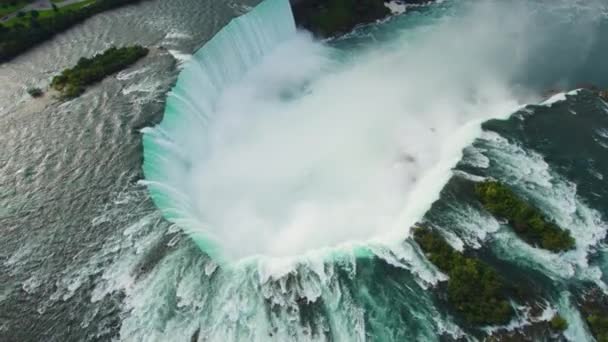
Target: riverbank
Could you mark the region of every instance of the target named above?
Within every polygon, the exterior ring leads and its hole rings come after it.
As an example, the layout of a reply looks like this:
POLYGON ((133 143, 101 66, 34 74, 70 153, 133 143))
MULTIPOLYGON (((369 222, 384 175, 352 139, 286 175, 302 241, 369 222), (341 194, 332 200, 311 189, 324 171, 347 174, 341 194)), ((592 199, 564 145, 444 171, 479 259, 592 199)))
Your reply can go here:
POLYGON ((143 0, 84 0, 79 2, 63 1, 67 4, 63 7, 55 6, 42 11, 34 10, 27 12, 18 11, 20 14, 3 22, 0 26, 0 63, 8 61, 42 42, 47 40, 96 14, 122 6, 139 2, 143 0))

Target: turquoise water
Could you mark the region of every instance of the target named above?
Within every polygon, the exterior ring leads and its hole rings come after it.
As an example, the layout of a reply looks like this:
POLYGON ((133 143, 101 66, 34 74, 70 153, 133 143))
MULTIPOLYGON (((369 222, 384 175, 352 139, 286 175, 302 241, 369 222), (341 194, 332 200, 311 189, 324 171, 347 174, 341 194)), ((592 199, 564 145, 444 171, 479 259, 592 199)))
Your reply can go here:
MULTIPOLYGON (((606 6, 600 1, 444 2, 411 10, 405 15, 357 29, 353 34, 322 42, 295 30, 286 1, 268 1, 253 9, 242 4, 177 0, 170 2, 152 1, 96 18, 0 71, 1 75, 19 84, 13 69, 43 83, 49 70, 58 70, 114 41, 166 46, 145 61, 89 90, 83 98, 33 114, 0 112, 0 150, 11 152, 0 156, 0 215, 3 229, 0 260, 0 340, 249 341, 431 341, 480 338, 497 327, 470 327, 442 299, 445 276, 435 269, 408 236, 411 224, 421 220, 439 230, 450 243, 494 266, 508 282, 521 285, 545 308, 544 320, 557 310, 571 324, 564 337, 572 341, 592 340, 575 304, 588 286, 606 288, 606 191, 606 103, 587 91, 572 93, 551 105, 540 105, 547 89, 574 89, 580 83, 605 84, 607 52, 604 40, 606 6), (577 250, 556 256, 524 244, 507 226, 488 215, 470 195, 470 185, 481 177, 493 177, 512 185, 516 192, 543 210, 577 238, 577 250), (47 57, 66 54, 72 50, 75 60, 47 57), (227 26, 230 17, 249 13, 227 26)), ((517 329, 531 322, 526 303, 517 303, 519 316, 507 328, 517 329)), ((547 339, 547 330, 529 332, 533 340, 547 339)))
MULTIPOLYGON (((185 231, 202 251, 216 261, 203 289, 181 282, 189 295, 203 293, 204 302, 184 318, 160 317, 152 307, 135 313, 123 324, 128 336, 138 336, 141 321, 170 321, 213 340, 425 340, 480 336, 481 332, 453 315, 433 289, 445 278, 425 258, 408 236, 409 227, 420 220, 440 230, 454 247, 470 251, 498 269, 507 281, 531 289, 530 297, 545 308, 544 320, 557 311, 571 323, 564 337, 577 341, 591 338, 573 303, 580 290, 590 283, 605 289, 600 258, 607 227, 600 193, 594 207, 584 189, 604 178, 603 148, 605 104, 586 91, 568 94, 563 103, 523 107, 527 103, 541 102, 542 93, 553 87, 573 88, 582 81, 603 84, 604 67, 594 61, 608 52, 598 39, 605 25, 600 2, 579 7, 560 1, 550 5, 542 2, 449 2, 424 7, 382 23, 359 28, 351 34, 328 42, 316 42, 296 30, 286 1, 268 0, 227 26, 186 65, 168 99, 163 122, 144 133, 144 182, 164 216, 185 231), (483 211, 469 195, 471 180, 489 176, 504 181, 570 231, 577 240, 576 251, 555 255, 526 245, 506 227, 483 211), (557 117, 565 130, 590 122, 595 132, 575 130, 582 137, 568 147, 559 146, 561 132, 555 122, 557 117), (568 150, 590 152, 585 165, 569 166, 575 174, 565 172, 556 160, 571 160, 568 150), (335 200, 355 206, 355 212, 335 204, 335 200), (382 192, 355 191, 368 185, 382 192), (341 215, 351 216, 357 223, 336 219, 341 215), (541 126, 542 118, 550 116, 551 126, 541 126), (580 180, 578 169, 593 172, 580 180), (298 215, 301 208, 309 220, 301 222, 298 215), (563 115, 564 105, 572 109, 563 115)), ((509 329, 525 326, 530 319, 524 304, 509 329)), ((151 278, 152 286, 167 286, 167 274, 151 278)), ((155 332, 167 339, 172 329, 161 329, 155 332)))

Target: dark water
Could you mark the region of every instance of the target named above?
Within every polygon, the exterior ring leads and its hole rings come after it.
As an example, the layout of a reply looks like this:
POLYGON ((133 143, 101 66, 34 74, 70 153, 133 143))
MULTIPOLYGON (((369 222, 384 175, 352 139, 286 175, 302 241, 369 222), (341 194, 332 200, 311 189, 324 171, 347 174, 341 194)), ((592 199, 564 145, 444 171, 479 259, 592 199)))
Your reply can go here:
MULTIPOLYGON (((409 239, 404 242, 402 256, 378 246, 317 264, 308 264, 270 281, 258 270, 220 269, 161 216, 137 181, 142 177, 140 129, 160 121, 166 96, 179 72, 179 56, 194 52, 232 17, 247 10, 244 5, 206 1, 180 0, 176 1, 147 1, 95 17, 0 68, 0 78, 5 86, 0 91, 0 337, 0 341, 186 341, 196 336, 202 341, 304 340, 365 341, 439 340, 440 336, 481 335, 452 316, 429 288, 440 276, 409 239), (80 99, 32 111, 25 90, 30 85, 46 85, 54 73, 109 46, 133 43, 167 47, 172 53, 156 50, 144 61, 88 90, 80 99)), ((507 120, 484 123, 484 134, 466 150, 451 180, 425 218, 456 246, 467 246, 501 271, 506 278, 537 288, 537 295, 569 320, 571 327, 565 336, 574 341, 591 339, 573 304, 572 289, 586 283, 605 286, 608 256, 604 242, 607 227, 608 199, 608 104, 589 92, 582 91, 550 106, 528 106, 507 120), (514 187, 516 191, 573 233, 578 249, 565 255, 552 255, 527 246, 508 229, 484 212, 470 195, 471 180, 478 176, 496 178, 514 187)), ((551 86, 575 87, 580 81, 608 85, 602 40, 578 47, 587 51, 588 63, 578 63, 558 78, 536 78, 524 88, 551 86)), ((381 41, 383 35, 371 26, 356 36, 332 43, 337 47, 350 48, 370 35, 381 41)), ((568 67, 556 54, 556 63, 544 64, 551 70, 537 74, 548 75, 568 67)), ((538 70, 544 63, 532 60, 528 68, 538 70)), ((412 26, 427 12, 413 13, 412 26)), ((516 84, 527 73, 514 76, 516 84)), ((440 19, 441 10, 430 14, 440 19)))

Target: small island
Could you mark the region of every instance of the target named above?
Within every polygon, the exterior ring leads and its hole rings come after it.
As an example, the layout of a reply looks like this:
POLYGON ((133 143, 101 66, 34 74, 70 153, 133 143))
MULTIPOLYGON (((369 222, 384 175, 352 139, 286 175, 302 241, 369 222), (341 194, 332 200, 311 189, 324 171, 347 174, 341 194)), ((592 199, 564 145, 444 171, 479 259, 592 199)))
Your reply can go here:
POLYGON ((507 219, 509 223, 517 235, 529 244, 535 246, 554 252, 561 252, 570 250, 575 247, 575 241, 570 234, 570 232, 559 227, 555 224, 547 220, 541 212, 536 208, 529 205, 515 194, 510 188, 496 181, 485 181, 475 185, 475 193, 485 209, 495 216, 500 218, 507 219))
POLYGON ((476 259, 470 258, 452 248, 439 233, 428 228, 416 227, 414 231, 414 239, 428 258, 436 267, 449 276, 447 288, 447 299, 451 306, 462 315, 469 323, 481 325, 502 325, 507 323, 513 318, 515 313, 504 294, 505 288, 501 279, 494 269, 476 259))
POLYGON ((91 58, 81 58, 75 67, 64 70, 61 74, 53 78, 51 85, 52 88, 60 92, 63 98, 73 98, 81 95, 84 91, 86 86, 100 81, 107 76, 117 72, 133 64, 148 54, 149 50, 141 46, 132 46, 119 48, 112 47, 102 53, 98 54, 91 58))

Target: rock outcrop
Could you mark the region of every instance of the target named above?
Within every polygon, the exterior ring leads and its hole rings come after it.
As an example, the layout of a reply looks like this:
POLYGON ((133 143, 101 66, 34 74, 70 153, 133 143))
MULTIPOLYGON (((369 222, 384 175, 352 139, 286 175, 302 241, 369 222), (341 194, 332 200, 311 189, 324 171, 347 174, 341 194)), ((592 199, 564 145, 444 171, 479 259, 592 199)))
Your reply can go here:
MULTIPOLYGON (((296 22, 298 26, 310 31, 317 36, 325 38, 335 36, 349 32, 355 27, 360 24, 371 23, 381 19, 385 18, 391 14, 390 10, 386 5, 384 0, 291 0, 293 10, 296 22)), ((401 2, 409 4, 418 4, 428 2, 428 0, 409 0, 401 2)))

